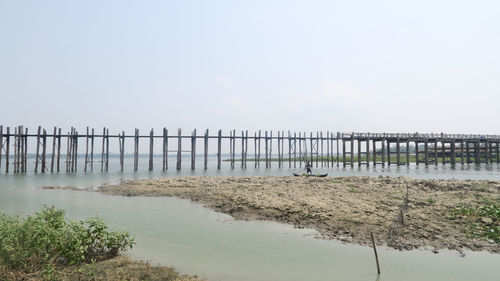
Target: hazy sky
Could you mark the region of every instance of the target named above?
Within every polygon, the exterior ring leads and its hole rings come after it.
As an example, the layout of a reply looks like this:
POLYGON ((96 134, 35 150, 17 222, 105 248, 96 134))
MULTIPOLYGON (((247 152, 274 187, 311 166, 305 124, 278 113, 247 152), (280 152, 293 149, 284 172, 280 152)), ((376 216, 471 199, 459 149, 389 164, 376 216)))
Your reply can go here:
POLYGON ((167 127, 172 130, 181 127, 188 131, 192 129, 271 129, 311 131, 321 130, 379 132, 436 132, 500 134, 500 1, 185 1, 45 1, 0 0, 0 123, 6 126, 27 125, 34 130, 36 125, 84 128, 90 126, 132 131, 134 127, 145 129, 167 127))

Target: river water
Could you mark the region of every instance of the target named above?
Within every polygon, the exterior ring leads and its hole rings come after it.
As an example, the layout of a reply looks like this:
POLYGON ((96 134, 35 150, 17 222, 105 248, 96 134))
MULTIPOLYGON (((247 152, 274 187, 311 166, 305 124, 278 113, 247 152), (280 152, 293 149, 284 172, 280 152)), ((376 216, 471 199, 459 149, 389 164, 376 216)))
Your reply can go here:
MULTIPOLYGON (((168 265, 183 273, 197 275, 212 281, 279 280, 377 280, 376 267, 372 248, 353 245, 345 245, 338 242, 315 239, 315 230, 296 229, 291 226, 272 222, 252 221, 236 221, 227 215, 214 212, 190 201, 174 198, 153 198, 112 196, 89 192, 79 192, 63 190, 42 190, 41 186, 52 185, 86 187, 115 182, 121 179, 150 178, 165 176, 208 175, 240 176, 267 175, 290 175, 293 171, 300 172, 300 169, 277 169, 277 162, 272 169, 255 169, 250 161, 246 170, 238 168, 231 170, 227 161, 221 170, 215 170, 215 159, 210 159, 208 170, 199 169, 192 171, 187 167, 180 171, 146 171, 147 159, 141 159, 139 171, 134 173, 130 164, 123 173, 118 171, 118 159, 110 159, 110 172, 42 174, 0 174, 0 212, 26 214, 40 209, 43 204, 52 205, 66 210, 69 217, 77 220, 98 214, 115 227, 127 230, 135 235, 137 244, 131 252, 133 258, 150 260, 154 264, 168 265)), ((430 250, 400 251, 378 247, 382 273, 379 280, 500 280, 499 270, 500 256, 482 252, 467 252, 464 259, 456 252, 444 251, 434 255, 430 250)), ((373 168, 329 168, 314 170, 318 172, 327 172, 332 176, 364 175, 375 176, 408 176, 419 178, 500 179, 500 166, 496 164, 486 165, 459 165, 452 169, 449 165, 373 168)), ((154 167, 162 167, 158 161, 154 167)), ((200 161, 196 166, 203 167, 200 161)))

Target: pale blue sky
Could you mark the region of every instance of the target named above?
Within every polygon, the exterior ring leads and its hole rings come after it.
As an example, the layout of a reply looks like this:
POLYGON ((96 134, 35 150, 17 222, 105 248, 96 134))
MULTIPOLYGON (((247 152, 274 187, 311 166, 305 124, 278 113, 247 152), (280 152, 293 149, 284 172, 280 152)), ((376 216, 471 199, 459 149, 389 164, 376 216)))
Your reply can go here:
POLYGON ((83 128, 88 125, 132 132, 134 127, 145 129, 167 127, 171 129, 258 129, 398 132, 500 133, 500 1, 61 1, 0 1, 0 124, 11 126, 23 124, 33 128, 38 125, 83 128))

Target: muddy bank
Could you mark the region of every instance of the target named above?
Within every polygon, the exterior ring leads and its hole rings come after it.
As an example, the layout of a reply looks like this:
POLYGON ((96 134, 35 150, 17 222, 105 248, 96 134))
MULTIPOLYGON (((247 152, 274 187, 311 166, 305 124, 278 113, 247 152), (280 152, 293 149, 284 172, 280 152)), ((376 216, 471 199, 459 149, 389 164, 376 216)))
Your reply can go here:
POLYGON ((173 196, 197 201, 217 211, 227 213, 238 219, 255 219, 270 220, 316 229, 327 239, 338 239, 347 243, 371 244, 370 232, 373 232, 379 245, 383 244, 398 249, 410 249, 426 247, 434 251, 445 248, 461 251, 465 249, 476 250, 485 250, 495 253, 500 253, 500 244, 491 239, 471 236, 469 229, 473 223, 484 223, 500 227, 500 221, 476 217, 452 215, 452 211, 459 206, 474 206, 482 204, 485 200, 500 200, 500 181, 444 180, 424 180, 405 178, 381 178, 359 177, 325 178, 283 177, 182 177, 145 180, 126 180, 117 185, 105 185, 96 190, 108 194, 130 196, 173 196), (407 193, 409 200, 401 219, 397 219, 407 193))

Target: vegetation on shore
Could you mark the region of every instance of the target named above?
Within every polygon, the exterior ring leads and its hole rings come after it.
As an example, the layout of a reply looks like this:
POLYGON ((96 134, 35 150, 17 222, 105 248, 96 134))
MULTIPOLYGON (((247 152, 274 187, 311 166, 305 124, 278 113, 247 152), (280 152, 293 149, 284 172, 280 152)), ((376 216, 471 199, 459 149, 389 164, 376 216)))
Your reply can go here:
POLYGON ((461 205, 451 210, 451 215, 455 218, 460 218, 469 222, 466 224, 465 231, 471 236, 485 238, 500 244, 500 197, 495 199, 485 199, 481 204, 475 205, 461 205))
POLYGON ((119 253, 133 247, 135 241, 128 232, 111 230, 100 217, 95 217, 80 221, 72 221, 66 220, 64 211, 51 207, 43 207, 40 211, 26 217, 0 214, 0 280, 146 280, 179 280, 180 275, 169 268, 152 269, 148 264, 133 262, 124 257, 118 257, 119 253))

